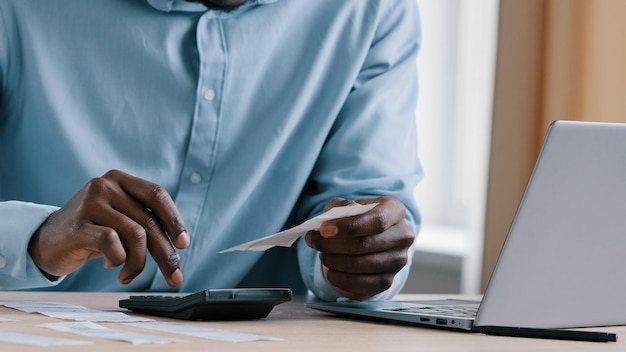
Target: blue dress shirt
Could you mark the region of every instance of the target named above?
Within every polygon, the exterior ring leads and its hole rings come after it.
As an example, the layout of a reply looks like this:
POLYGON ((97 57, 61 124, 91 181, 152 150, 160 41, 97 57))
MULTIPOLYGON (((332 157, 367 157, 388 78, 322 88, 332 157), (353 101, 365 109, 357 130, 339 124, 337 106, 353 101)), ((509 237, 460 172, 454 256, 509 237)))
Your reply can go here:
MULTIPOLYGON (((337 297, 322 279, 318 255, 301 240, 296 246, 260 252, 216 253, 220 250, 288 228, 319 213, 328 199, 337 196, 351 199, 389 195, 399 198, 408 208, 406 219, 417 234, 419 217, 411 194, 422 173, 416 154, 415 104, 417 92, 415 60, 420 34, 415 0, 250 0, 232 12, 209 10, 201 4, 177 0, 67 0, 41 1, 3 0, 0 7, 0 288, 102 291, 171 291, 150 257, 143 272, 127 287, 117 282, 118 269, 104 269, 102 259, 91 260, 74 273, 52 283, 41 274, 26 251, 30 237, 50 213, 67 202, 87 181, 115 168, 165 186, 184 218, 191 237, 191 245, 178 253, 185 279, 179 291, 187 292, 210 288, 245 286, 291 286, 298 293, 307 288, 325 300, 337 297)), ((408 266, 397 275, 393 287, 377 298, 387 298, 400 290, 408 274, 408 266)))

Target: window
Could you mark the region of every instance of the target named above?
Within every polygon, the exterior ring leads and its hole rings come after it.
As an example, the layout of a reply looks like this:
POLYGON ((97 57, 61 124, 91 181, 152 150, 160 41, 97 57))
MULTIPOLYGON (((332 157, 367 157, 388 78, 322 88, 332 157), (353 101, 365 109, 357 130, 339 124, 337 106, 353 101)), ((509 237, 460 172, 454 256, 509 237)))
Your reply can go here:
POLYGON ((423 226, 417 242, 418 250, 428 252, 461 257, 461 293, 479 293, 481 267, 487 178, 497 35, 498 0, 416 0, 420 8, 422 23, 422 44, 418 59, 420 94, 416 115, 418 124, 419 152, 426 176, 416 189, 415 193, 423 218, 423 226))

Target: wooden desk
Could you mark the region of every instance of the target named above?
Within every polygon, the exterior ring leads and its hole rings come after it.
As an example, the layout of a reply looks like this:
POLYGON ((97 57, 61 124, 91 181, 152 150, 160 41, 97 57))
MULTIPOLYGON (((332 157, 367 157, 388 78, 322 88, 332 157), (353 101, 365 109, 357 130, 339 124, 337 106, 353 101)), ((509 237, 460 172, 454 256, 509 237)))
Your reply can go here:
MULTIPOLYGON (((379 323, 354 321, 305 308, 303 298, 297 297, 293 301, 276 306, 267 319, 241 322, 180 322, 212 328, 283 338, 285 341, 261 341, 237 343, 208 340, 179 335, 169 334, 134 328, 115 323, 98 323, 113 328, 172 337, 191 341, 184 344, 132 344, 127 342, 93 339, 67 333, 57 332, 36 326, 37 324, 62 321, 39 314, 30 314, 0 306, 0 317, 13 319, 17 322, 0 323, 0 330, 6 331, 93 341, 93 345, 42 347, 0 342, 0 351, 126 351, 238 351, 303 352, 354 351, 358 352, 379 351, 402 352, 431 351, 478 351, 482 352, 497 351, 626 351, 626 326, 601 328, 597 330, 618 333, 618 343, 601 343, 501 337, 379 323)), ((82 305, 89 308, 106 311, 119 311, 117 300, 128 297, 128 293, 67 293, 45 292, 0 292, 0 300, 20 300, 53 301, 82 305)), ((402 295, 401 299, 431 299, 433 295, 402 295)), ((165 321, 169 319, 156 318, 165 321)))

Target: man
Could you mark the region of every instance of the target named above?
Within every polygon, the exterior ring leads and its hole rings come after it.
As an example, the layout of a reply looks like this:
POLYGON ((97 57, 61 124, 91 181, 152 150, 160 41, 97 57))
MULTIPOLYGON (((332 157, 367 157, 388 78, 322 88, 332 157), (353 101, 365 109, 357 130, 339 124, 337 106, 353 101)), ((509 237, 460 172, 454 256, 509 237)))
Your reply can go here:
POLYGON ((0 3, 0 288, 18 289, 165 291, 175 289, 187 292, 210 288, 245 286, 290 286, 296 293, 309 289, 320 298, 385 299, 398 292, 406 279, 419 219, 411 194, 422 172, 416 157, 414 114, 416 90, 415 57, 419 41, 417 8, 413 0, 370 0, 366 1, 218 0, 195 2, 179 0, 9 0, 0 3), (289 249, 218 254, 220 250, 291 227, 334 206, 379 203, 364 215, 329 221, 289 249))

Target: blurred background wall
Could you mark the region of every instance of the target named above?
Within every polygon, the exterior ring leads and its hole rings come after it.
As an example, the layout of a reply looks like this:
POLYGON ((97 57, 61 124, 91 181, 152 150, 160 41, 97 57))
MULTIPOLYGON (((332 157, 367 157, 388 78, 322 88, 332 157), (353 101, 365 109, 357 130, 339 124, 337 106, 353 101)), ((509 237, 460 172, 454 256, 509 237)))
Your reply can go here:
POLYGON ((543 137, 550 122, 557 119, 626 122, 626 20, 626 0, 501 0, 500 5, 492 129, 489 164, 481 288, 485 287, 535 162, 543 137))
POLYGON ((417 113, 420 155, 425 169, 425 178, 415 191, 424 218, 423 228, 417 240, 417 250, 410 278, 404 292, 478 293, 483 291, 490 276, 535 162, 548 125, 556 119, 626 122, 626 0, 416 0, 421 10, 423 34, 418 63, 420 91, 417 113))

